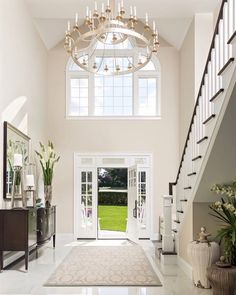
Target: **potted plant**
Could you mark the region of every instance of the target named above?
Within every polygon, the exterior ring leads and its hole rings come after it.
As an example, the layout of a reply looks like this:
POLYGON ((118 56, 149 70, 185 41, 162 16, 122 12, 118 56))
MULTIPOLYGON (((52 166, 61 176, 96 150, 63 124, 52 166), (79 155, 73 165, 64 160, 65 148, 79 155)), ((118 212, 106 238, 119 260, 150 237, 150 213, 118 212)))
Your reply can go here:
POLYGON ((45 204, 46 208, 51 206, 52 196, 52 182, 55 163, 59 162, 60 156, 57 157, 54 148, 52 141, 48 141, 48 146, 44 146, 40 141, 40 153, 39 151, 35 151, 37 155, 39 158, 40 163, 43 173, 44 188, 45 200, 45 204))
POLYGON ((236 181, 232 182, 234 183, 228 184, 222 184, 224 185, 215 184, 210 190, 221 196, 222 194, 221 201, 214 202, 210 207, 213 213, 209 213, 222 222, 222 226, 218 231, 216 238, 221 242, 223 241, 224 245, 224 254, 229 264, 236 266, 236 181))

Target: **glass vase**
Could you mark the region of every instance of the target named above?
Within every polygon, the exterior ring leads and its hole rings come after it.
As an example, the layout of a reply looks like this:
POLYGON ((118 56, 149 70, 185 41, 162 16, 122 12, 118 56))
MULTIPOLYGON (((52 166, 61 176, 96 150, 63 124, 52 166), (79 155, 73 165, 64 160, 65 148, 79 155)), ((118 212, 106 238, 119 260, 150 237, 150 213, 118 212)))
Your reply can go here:
POLYGON ((44 185, 44 189, 45 203, 45 207, 51 207, 52 199, 52 185, 44 185))

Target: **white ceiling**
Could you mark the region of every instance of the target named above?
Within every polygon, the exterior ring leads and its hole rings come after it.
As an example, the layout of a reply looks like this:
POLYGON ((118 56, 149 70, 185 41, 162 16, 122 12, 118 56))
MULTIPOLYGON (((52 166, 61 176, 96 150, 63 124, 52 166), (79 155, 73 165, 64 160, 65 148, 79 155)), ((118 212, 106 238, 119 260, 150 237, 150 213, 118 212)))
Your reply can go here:
MULTIPOLYGON (((221 2, 221 0, 124 0, 124 1, 127 12, 130 5, 135 5, 137 8, 137 13, 140 18, 145 18, 145 13, 147 12, 151 19, 156 19, 159 33, 166 41, 178 49, 180 48, 192 19, 195 13, 203 13, 214 12, 216 8, 221 2)), ((63 39, 67 20, 74 18, 75 12, 78 12, 80 18, 84 17, 86 6, 90 6, 92 10, 94 4, 94 0, 24 0, 27 2, 36 26, 43 41, 48 49, 52 48, 56 45, 63 39)), ((107 1, 97 0, 98 6, 101 6, 101 3, 107 1)))

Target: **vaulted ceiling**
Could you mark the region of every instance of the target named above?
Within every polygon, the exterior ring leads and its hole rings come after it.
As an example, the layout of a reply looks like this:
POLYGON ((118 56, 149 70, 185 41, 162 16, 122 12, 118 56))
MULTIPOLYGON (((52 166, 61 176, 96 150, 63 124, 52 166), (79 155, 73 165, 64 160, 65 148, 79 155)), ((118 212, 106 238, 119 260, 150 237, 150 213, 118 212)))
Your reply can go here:
MULTIPOLYGON (((178 49, 180 48, 193 17, 197 13, 210 13, 215 11, 221 2, 221 0, 134 0, 123 0, 127 11, 128 11, 130 5, 135 5, 137 8, 137 13, 140 18, 145 18, 145 14, 147 11, 151 19, 155 19, 158 27, 159 33, 168 43, 178 49)), ((34 22, 45 45, 49 50, 55 46, 63 39, 65 31, 67 20, 74 18, 75 12, 78 12, 80 18, 84 17, 86 6, 94 7, 94 0, 25 0, 29 6, 34 22)), ((98 6, 103 2, 107 1, 97 0, 98 6)))

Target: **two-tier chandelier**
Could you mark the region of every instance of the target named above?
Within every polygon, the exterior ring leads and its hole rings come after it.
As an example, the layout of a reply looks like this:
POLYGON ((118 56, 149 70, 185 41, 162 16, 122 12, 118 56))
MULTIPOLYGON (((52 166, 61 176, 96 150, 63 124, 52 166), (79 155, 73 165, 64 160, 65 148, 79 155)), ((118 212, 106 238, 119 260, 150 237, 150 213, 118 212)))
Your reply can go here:
POLYGON ((94 3, 94 9, 92 12, 87 6, 85 19, 83 25, 79 25, 78 13, 76 13, 75 22, 72 28, 70 21, 68 23, 65 39, 65 48, 72 58, 75 63, 81 68, 89 72, 104 75, 115 75, 128 74, 137 71, 146 65, 151 59, 152 53, 156 53, 159 46, 158 33, 154 20, 152 29, 149 24, 148 14, 146 12, 146 18, 144 23, 138 20, 136 7, 130 6, 130 15, 126 17, 126 13, 123 0, 117 6, 117 11, 115 8, 115 0, 110 6, 110 1, 108 0, 106 6, 102 3, 100 13, 98 10, 97 2, 94 3), (128 43, 131 47, 126 47, 128 43))

